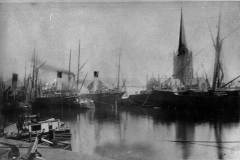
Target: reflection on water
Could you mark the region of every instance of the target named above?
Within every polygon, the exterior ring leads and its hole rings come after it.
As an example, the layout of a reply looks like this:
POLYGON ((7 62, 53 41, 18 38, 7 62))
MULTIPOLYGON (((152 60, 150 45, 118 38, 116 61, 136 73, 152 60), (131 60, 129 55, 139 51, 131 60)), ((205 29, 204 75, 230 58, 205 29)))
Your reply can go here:
POLYGON ((222 125, 219 123, 214 123, 214 133, 217 146, 217 151, 218 159, 222 159, 220 160, 224 159, 223 151, 222 136, 222 125))
POLYGON ((55 108, 48 111, 48 113, 44 110, 38 110, 42 116, 60 118, 71 128, 72 138, 71 142, 73 151, 91 154, 97 154, 106 157, 119 160, 129 159, 134 160, 142 159, 151 160, 157 160, 161 159, 166 160, 191 159, 237 159, 240 155, 240 143, 224 143, 228 141, 240 141, 240 126, 238 114, 233 116, 228 116, 223 118, 215 119, 209 118, 209 121, 205 118, 201 120, 200 118, 196 119, 181 117, 172 113, 165 113, 161 110, 153 109, 128 108, 120 107, 118 109, 109 107, 108 109, 100 109, 92 110, 55 108))
MULTIPOLYGON (((194 141, 195 127, 193 123, 183 122, 176 122, 175 127, 176 125, 176 141, 194 141)), ((190 157, 192 145, 193 144, 184 142, 182 143, 178 143, 179 146, 180 144, 183 153, 182 154, 182 159, 188 159, 190 157)))

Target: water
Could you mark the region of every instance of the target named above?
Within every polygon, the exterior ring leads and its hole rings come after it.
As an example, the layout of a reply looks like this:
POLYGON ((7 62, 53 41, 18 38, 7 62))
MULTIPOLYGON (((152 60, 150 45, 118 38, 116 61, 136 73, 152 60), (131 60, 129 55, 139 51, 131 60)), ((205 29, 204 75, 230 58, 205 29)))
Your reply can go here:
POLYGON ((213 160, 218 159, 238 159, 240 156, 240 125, 238 116, 232 116, 222 117, 218 119, 209 117, 209 119, 199 119, 193 120, 186 117, 182 117, 163 112, 158 109, 121 108, 110 107, 110 108, 104 110, 56 109, 49 110, 46 115, 46 110, 41 110, 41 114, 49 118, 51 117, 60 118, 71 128, 72 138, 71 142, 73 151, 90 154, 97 154, 106 157, 118 160, 176 160, 183 159, 196 160, 209 159, 213 160))

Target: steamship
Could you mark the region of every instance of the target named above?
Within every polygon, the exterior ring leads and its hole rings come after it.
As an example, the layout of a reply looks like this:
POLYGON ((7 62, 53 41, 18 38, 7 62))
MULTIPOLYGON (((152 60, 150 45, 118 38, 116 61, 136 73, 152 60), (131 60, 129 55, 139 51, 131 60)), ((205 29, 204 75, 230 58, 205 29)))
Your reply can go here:
POLYGON ((88 98, 93 100, 96 108, 109 106, 111 107, 117 104, 121 99, 124 93, 125 92, 121 91, 119 87, 113 89, 109 89, 98 77, 99 76, 99 72, 98 71, 94 71, 94 79, 88 86, 89 93, 80 95, 81 98, 88 98))
MULTIPOLYGON (((123 94, 118 87, 114 89, 109 89, 104 85, 102 81, 98 80, 98 71, 94 72, 94 81, 88 85, 89 93, 85 94, 80 94, 82 88, 86 79, 87 73, 83 81, 79 90, 79 85, 80 81, 79 78, 80 70, 85 64, 85 63, 80 66, 80 42, 79 44, 78 63, 77 80, 75 84, 75 74, 70 71, 71 61, 71 52, 70 50, 69 63, 69 67, 68 71, 62 70, 57 70, 55 69, 51 71, 57 71, 57 77, 56 84, 49 88, 45 89, 40 89, 39 93, 37 87, 33 87, 36 93, 33 102, 34 106, 43 107, 52 107, 57 106, 55 107, 68 106, 76 106, 76 105, 81 107, 82 102, 83 103, 92 105, 96 105, 94 107, 110 105, 115 105, 121 98, 123 94)), ((118 73, 120 73, 120 55, 119 57, 118 73)), ((37 69, 33 69, 34 75, 38 73, 37 69)), ((55 68, 51 66, 50 69, 55 68)), ((87 105, 82 105, 83 107, 87 105)), ((93 106, 83 108, 88 108, 93 106)), ((119 83, 119 77, 118 80, 119 83)), ((37 68, 39 67, 34 67, 37 68)), ((32 85, 35 86, 37 85, 32 85)))
POLYGON ((37 95, 33 100, 33 102, 34 106, 39 107, 54 107, 69 106, 73 106, 77 104, 76 101, 78 97, 77 92, 77 91, 73 89, 74 81, 74 77, 75 77, 74 73, 63 71, 57 71, 57 80, 55 84, 51 87, 49 88, 41 89, 39 93, 37 93, 37 95))
POLYGON ((193 78, 192 52, 188 49, 185 37, 182 14, 182 10, 181 12, 180 27, 179 44, 177 52, 174 55, 174 63, 173 78, 169 78, 171 79, 180 80, 181 85, 175 85, 174 86, 175 82, 170 83, 169 88, 165 89, 161 87, 155 88, 148 92, 144 92, 140 94, 130 96, 129 98, 131 102, 140 105, 148 104, 156 107, 160 107, 164 109, 169 109, 179 111, 197 111, 199 113, 198 111, 204 111, 208 112, 213 111, 213 112, 220 111, 235 111, 239 109, 240 99, 240 90, 237 88, 227 88, 227 86, 240 77, 238 76, 232 80, 224 84, 223 81, 224 73, 222 69, 222 61, 221 63, 220 58, 222 51, 222 43, 223 41, 220 37, 220 17, 219 15, 218 29, 216 39, 212 38, 214 46, 215 52, 215 57, 213 79, 212 86, 210 87, 207 76, 201 83, 197 80, 195 87, 192 83, 198 78, 193 78))

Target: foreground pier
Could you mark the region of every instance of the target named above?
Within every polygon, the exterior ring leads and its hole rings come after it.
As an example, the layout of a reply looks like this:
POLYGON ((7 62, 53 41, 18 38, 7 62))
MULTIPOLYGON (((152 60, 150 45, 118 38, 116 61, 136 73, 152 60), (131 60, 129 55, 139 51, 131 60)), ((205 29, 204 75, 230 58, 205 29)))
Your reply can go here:
MULTIPOLYGON (((37 149, 40 154, 41 152, 42 157, 47 160, 112 160, 105 157, 103 157, 96 155, 88 155, 83 153, 75 152, 64 150, 63 149, 51 148, 47 146, 42 145, 38 145, 38 147, 37 149)), ((5 143, 15 145, 18 147, 19 147, 20 154, 21 156, 27 153, 28 149, 28 148, 31 144, 30 143, 14 140, 12 140, 4 138, 0 138, 0 143, 5 143)), ((4 160, 4 157, 0 156, 0 160, 4 160)), ((6 153, 8 149, 6 148, 7 149, 3 148, 5 149, 0 149, 1 150, 6 150, 6 153)), ((1 151, 0 153, 2 153, 1 151)))

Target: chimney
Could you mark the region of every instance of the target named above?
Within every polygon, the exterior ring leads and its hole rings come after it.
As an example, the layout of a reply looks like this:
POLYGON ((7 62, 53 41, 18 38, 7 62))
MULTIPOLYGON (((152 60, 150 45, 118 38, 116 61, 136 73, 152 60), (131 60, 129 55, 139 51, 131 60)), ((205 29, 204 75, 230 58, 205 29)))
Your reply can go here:
POLYGON ((18 74, 14 73, 12 75, 12 89, 15 90, 16 90, 17 86, 18 76, 18 74))
POLYGON ((94 78, 98 78, 99 72, 100 71, 94 71, 94 78))
POLYGON ((12 76, 12 88, 14 99, 15 102, 16 91, 17 87, 18 75, 19 74, 13 73, 12 76))
POLYGON ((93 86, 93 90, 95 93, 98 89, 99 80, 98 79, 99 71, 94 71, 94 81, 93 86))
POLYGON ((57 71, 57 90, 62 90, 62 72, 61 71, 57 71))

